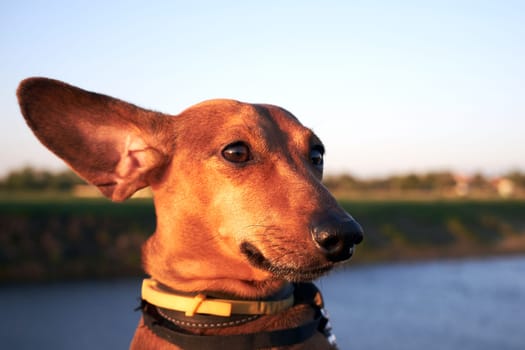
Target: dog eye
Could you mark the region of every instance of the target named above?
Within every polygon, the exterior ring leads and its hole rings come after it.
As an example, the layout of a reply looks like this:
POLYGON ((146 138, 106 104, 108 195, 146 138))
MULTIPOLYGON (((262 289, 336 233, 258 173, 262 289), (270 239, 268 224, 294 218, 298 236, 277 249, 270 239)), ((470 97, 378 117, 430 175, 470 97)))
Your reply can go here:
POLYGON ((251 153, 248 145, 243 142, 235 142, 225 147, 222 152, 223 157, 230 162, 235 163, 243 163, 249 161, 251 158, 251 153))
POLYGON ((322 167, 324 162, 324 150, 323 146, 317 145, 319 146, 314 146, 310 152, 310 160, 313 165, 317 167, 322 167))

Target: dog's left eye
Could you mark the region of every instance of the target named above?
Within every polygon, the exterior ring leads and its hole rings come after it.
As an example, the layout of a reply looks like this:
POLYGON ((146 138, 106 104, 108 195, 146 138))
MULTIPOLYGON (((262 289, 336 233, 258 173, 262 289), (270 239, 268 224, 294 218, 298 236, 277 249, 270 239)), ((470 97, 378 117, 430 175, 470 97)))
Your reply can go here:
POLYGON ((251 154, 249 146, 245 143, 241 141, 230 144, 225 147, 222 152, 222 156, 228 161, 234 163, 243 163, 252 159, 251 154))
POLYGON ((324 147, 319 145, 318 146, 314 146, 310 152, 310 159, 311 163, 317 167, 322 167, 324 162, 324 147))

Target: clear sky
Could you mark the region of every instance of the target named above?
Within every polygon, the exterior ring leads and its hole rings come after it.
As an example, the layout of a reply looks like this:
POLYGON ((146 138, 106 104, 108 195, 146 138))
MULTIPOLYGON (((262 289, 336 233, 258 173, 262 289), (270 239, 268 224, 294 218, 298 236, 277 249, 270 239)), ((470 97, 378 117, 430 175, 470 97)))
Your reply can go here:
POLYGON ((332 173, 347 172, 360 176, 377 176, 415 171, 451 170, 470 173, 478 171, 495 176, 513 169, 525 170, 525 1, 446 0, 426 1, 333 1, 283 0, 247 1, 108 1, 43 1, 8 0, 0 2, 0 175, 27 164, 55 169, 63 164, 41 146, 24 124, 16 103, 15 90, 20 80, 30 76, 46 76, 62 80, 86 89, 104 93, 153 109, 174 114, 193 104, 206 99, 222 97, 281 105, 292 112, 323 139, 327 148, 326 168, 332 173))

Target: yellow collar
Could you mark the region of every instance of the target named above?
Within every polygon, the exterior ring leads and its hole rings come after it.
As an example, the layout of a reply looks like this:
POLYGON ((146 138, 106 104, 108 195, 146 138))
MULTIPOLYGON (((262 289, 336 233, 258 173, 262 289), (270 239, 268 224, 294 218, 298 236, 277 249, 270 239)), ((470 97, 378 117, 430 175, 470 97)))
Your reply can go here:
POLYGON ((294 298, 293 293, 285 299, 274 301, 265 301, 255 300, 251 301, 220 299, 212 298, 208 299, 205 294, 198 294, 195 296, 186 296, 178 294, 162 285, 153 279, 144 279, 142 286, 142 299, 153 305, 167 309, 184 312, 186 316, 190 317, 196 314, 204 314, 228 317, 233 314, 262 315, 276 314, 289 308, 294 304, 294 298))

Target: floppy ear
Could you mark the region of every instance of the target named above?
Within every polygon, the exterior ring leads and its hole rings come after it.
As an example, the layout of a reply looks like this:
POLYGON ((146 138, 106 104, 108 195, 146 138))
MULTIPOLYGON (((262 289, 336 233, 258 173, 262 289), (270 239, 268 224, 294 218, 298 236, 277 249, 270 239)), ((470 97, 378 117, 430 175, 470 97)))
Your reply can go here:
POLYGON ((83 178, 98 187, 103 194, 115 201, 121 201, 129 197, 139 189, 147 186, 158 176, 169 160, 169 141, 165 135, 166 124, 171 124, 171 117, 162 114, 145 110, 128 103, 107 96, 86 91, 55 80, 43 78, 29 78, 20 83, 17 94, 22 113, 27 123, 39 140, 53 152, 61 158, 83 178))

